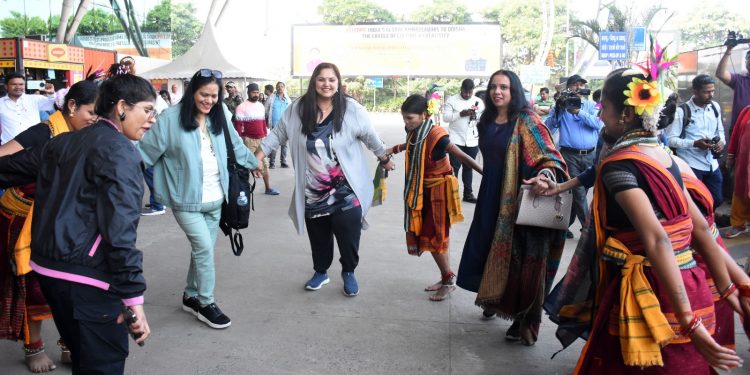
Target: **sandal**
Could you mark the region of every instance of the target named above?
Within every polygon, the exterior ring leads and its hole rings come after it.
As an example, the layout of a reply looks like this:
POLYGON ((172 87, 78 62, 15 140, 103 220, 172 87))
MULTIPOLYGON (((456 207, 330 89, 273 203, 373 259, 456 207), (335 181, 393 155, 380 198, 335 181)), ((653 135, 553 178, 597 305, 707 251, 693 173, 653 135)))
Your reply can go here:
POLYGON ((57 342, 57 344, 60 349, 61 354, 61 358, 60 359, 61 363, 68 364, 72 363, 71 353, 69 349, 65 344, 62 338, 60 338, 57 342))
MULTIPOLYGON (((455 282, 456 274, 450 271, 442 276, 439 289, 435 289, 435 293, 428 298, 432 301, 441 301, 445 299, 455 288, 455 282)), ((434 285, 430 287, 434 287, 434 285)))
POLYGON ((424 291, 430 292, 433 291, 438 291, 444 286, 455 286, 455 282, 456 274, 450 271, 443 275, 440 281, 425 288, 424 291))

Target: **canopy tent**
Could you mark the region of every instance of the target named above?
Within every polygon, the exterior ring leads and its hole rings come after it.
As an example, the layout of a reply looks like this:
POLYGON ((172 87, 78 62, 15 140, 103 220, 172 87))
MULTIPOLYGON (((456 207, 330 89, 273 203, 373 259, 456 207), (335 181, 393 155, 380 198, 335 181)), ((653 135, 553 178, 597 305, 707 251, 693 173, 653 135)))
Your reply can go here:
POLYGON ((224 78, 229 78, 268 81, 280 78, 279 71, 266 64, 272 60, 261 58, 265 43, 262 37, 257 40, 249 40, 245 33, 232 33, 232 35, 226 35, 218 31, 209 20, 205 25, 201 36, 191 48, 183 55, 166 65, 151 70, 139 72, 139 75, 147 79, 190 79, 201 67, 221 71, 224 78), (247 54, 251 50, 258 51, 258 54, 247 54))

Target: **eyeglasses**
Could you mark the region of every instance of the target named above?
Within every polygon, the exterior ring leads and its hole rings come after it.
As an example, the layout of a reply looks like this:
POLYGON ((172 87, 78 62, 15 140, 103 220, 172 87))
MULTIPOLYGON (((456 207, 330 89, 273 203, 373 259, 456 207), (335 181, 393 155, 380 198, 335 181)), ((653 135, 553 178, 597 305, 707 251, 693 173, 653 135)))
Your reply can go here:
POLYGON ((147 121, 149 122, 153 119, 158 118, 158 116, 157 112, 155 108, 150 106, 146 107, 139 106, 134 104, 130 104, 134 107, 137 107, 142 108, 148 117, 147 116, 147 121))
POLYGON ((213 70, 205 68, 199 70, 199 75, 206 78, 213 77, 217 79, 221 79, 223 76, 221 72, 217 70, 213 70))

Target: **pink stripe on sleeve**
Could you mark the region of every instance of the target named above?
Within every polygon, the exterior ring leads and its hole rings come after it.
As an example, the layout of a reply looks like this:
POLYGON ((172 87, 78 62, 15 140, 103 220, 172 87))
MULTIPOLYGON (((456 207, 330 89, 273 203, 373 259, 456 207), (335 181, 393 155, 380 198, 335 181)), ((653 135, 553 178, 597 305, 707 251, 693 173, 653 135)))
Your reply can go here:
POLYGON ((100 244, 102 237, 101 235, 98 235, 91 249, 88 254, 89 257, 93 257, 100 244))
POLYGON ((88 285, 99 288, 105 290, 109 290, 109 284, 105 282, 88 277, 65 272, 49 269, 38 265, 32 261, 30 261, 31 268, 38 273, 48 277, 65 280, 77 283, 88 285))
POLYGON ((137 296, 139 297, 134 297, 122 300, 123 304, 126 306, 142 305, 144 302, 144 296, 137 296))

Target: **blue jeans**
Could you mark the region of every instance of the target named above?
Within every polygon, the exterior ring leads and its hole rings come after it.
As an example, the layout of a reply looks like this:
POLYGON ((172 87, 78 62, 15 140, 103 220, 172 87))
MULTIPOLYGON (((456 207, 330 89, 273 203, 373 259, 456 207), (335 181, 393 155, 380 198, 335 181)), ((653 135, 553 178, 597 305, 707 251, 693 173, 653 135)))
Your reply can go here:
POLYGON ((214 258, 214 250, 221 212, 222 199, 214 202, 203 203, 200 211, 185 211, 173 210, 174 216, 179 226, 185 233, 192 247, 190 263, 187 278, 187 283, 184 294, 188 297, 196 297, 203 306, 214 302, 215 273, 214 258))
POLYGON ((698 179, 704 183, 710 192, 714 200, 714 209, 720 205, 723 201, 722 188, 723 178, 720 168, 713 171, 704 171, 691 168, 695 174, 698 179))
MULTIPOLYGON (((574 151, 565 149, 560 149, 560 152, 566 163, 568 170, 569 176, 573 177, 577 176, 593 165, 596 155, 595 151, 590 152, 587 154, 580 154, 574 151)), ((580 186, 573 189, 573 214, 571 218, 571 225, 577 217, 583 227, 588 214, 587 193, 588 189, 580 186)))
POLYGON ((149 189, 149 200, 150 206, 152 210, 160 211, 166 208, 162 204, 156 201, 154 195, 153 171, 153 167, 149 167, 145 169, 143 173, 146 184, 149 189))

